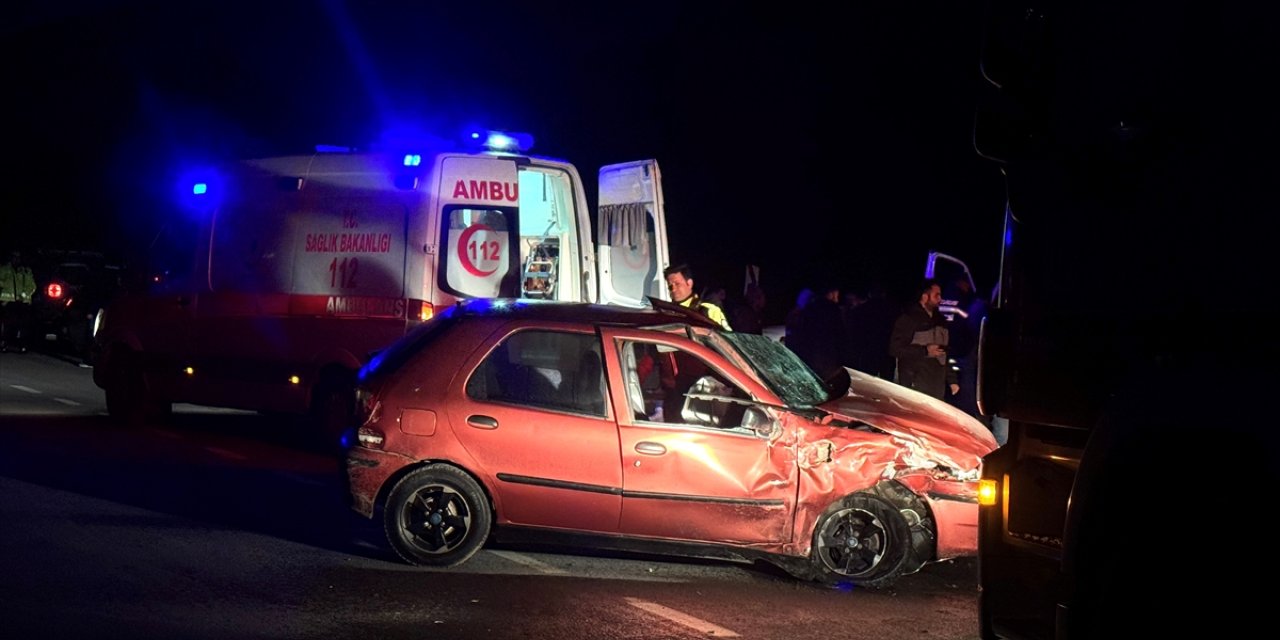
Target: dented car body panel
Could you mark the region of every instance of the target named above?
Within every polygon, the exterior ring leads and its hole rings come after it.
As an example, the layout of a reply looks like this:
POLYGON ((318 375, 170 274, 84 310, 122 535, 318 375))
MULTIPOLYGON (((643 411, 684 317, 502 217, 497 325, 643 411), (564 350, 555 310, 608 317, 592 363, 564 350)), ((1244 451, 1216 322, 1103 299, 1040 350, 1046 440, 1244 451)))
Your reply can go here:
POLYGON ((693 318, 674 331, 671 317, 657 310, 619 310, 587 305, 521 303, 508 307, 480 302, 460 305, 439 320, 448 326, 414 349, 412 335, 389 350, 394 367, 368 366, 360 389, 367 414, 347 463, 354 509, 371 518, 382 508, 393 547, 409 562, 454 565, 479 548, 449 542, 491 513, 493 526, 603 535, 617 541, 689 543, 715 546, 774 561, 800 576, 874 583, 914 571, 927 562, 976 552, 976 485, 982 457, 996 443, 978 421, 913 391, 851 371, 848 391, 833 395, 785 348, 757 336, 733 335, 693 318), (447 504, 444 495, 457 506, 433 510, 455 526, 426 524, 416 535, 409 520, 394 520, 418 506, 447 504), (466 473, 460 482, 443 472, 446 466, 466 473), (682 400, 677 416, 670 400, 682 400))

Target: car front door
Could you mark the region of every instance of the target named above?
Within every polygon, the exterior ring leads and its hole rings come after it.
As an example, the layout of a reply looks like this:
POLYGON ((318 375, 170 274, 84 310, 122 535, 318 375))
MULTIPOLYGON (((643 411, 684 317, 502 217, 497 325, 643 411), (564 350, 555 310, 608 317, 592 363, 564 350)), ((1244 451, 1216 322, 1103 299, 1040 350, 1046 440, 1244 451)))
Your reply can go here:
POLYGON ((669 357, 680 367, 699 367, 699 376, 708 375, 724 386, 715 392, 737 398, 777 403, 769 392, 712 351, 677 336, 649 331, 604 329, 602 333, 611 370, 618 372, 611 389, 618 416, 623 480, 620 533, 672 539, 746 544, 789 540, 797 490, 797 467, 793 440, 780 429, 768 437, 741 426, 742 404, 725 403, 714 418, 707 414, 659 415, 660 393, 684 393, 683 389, 664 389, 659 379, 670 376, 671 366, 660 362, 669 357))

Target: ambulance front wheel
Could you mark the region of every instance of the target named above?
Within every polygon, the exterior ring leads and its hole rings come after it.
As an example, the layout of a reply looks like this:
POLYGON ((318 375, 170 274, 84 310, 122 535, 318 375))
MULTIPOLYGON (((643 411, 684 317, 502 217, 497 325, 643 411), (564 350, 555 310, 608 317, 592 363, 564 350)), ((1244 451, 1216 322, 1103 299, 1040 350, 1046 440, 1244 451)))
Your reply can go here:
POLYGON ((127 349, 122 349, 116 353, 108 364, 109 373, 107 377, 108 383, 105 389, 105 398, 109 417, 118 424, 129 426, 141 425, 151 419, 164 419, 171 409, 171 403, 164 402, 152 389, 144 368, 141 354, 127 349))
POLYGON ((350 371, 332 369, 325 371, 313 389, 310 414, 313 427, 328 446, 340 446, 340 439, 354 418, 355 401, 354 376, 350 371))

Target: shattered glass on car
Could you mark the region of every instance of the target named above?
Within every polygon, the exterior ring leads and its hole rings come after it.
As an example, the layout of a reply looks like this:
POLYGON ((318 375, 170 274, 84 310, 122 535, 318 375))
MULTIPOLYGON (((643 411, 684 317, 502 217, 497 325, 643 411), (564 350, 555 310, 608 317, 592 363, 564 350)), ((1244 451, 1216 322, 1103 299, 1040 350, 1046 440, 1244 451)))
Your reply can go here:
POLYGON ((815 407, 827 400, 829 393, 823 383, 803 361, 785 346, 761 335, 731 332, 711 332, 703 343, 734 360, 733 355, 725 353, 726 348, 716 338, 722 339, 744 358, 765 384, 791 407, 804 409, 815 407))

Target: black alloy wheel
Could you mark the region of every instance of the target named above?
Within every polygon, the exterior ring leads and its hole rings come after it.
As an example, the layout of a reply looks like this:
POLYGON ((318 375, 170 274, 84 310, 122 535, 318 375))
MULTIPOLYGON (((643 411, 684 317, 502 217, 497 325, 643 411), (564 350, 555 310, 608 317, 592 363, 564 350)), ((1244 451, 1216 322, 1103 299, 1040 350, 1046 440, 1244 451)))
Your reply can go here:
POLYGON ((909 528, 904 517, 893 505, 878 497, 861 493, 848 496, 830 507, 819 520, 815 529, 811 560, 819 581, 831 583, 848 582, 865 586, 886 586, 903 573, 910 540, 909 528))
POLYGON ((389 494, 384 513, 384 526, 390 543, 399 556, 413 564, 448 567, 462 564, 481 548, 488 538, 492 517, 487 498, 477 483, 462 470, 446 465, 430 465, 401 478, 389 494))

